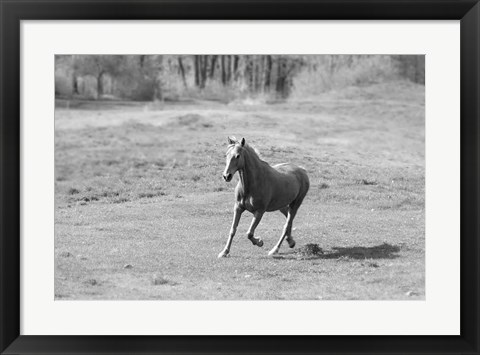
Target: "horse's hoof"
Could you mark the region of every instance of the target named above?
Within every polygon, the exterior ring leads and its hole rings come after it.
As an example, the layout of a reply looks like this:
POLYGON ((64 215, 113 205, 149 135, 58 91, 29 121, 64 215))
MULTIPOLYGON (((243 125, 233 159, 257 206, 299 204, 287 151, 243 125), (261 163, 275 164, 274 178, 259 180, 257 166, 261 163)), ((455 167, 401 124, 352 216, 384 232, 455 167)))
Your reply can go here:
POLYGON ((229 256, 229 253, 224 251, 222 251, 222 252, 218 254, 218 258, 222 258, 223 257, 225 258, 229 256))
POLYGON ((290 248, 294 248, 296 244, 297 243, 293 240, 290 242, 289 240, 288 243, 290 248))
POLYGON ((252 244, 257 246, 262 247, 264 243, 260 238, 256 238, 252 236, 247 238, 252 242, 252 244))
POLYGON ((278 254, 278 249, 275 248, 271 250, 268 254, 270 256, 278 254))

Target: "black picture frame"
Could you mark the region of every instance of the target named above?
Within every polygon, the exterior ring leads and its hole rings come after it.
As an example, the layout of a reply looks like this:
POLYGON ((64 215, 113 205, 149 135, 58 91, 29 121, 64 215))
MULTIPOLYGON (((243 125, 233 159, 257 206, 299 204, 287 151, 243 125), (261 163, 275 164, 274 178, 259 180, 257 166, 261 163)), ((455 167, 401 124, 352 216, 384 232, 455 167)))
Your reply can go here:
POLYGON ((478 216, 479 182, 478 146, 480 134, 479 125, 480 5, 474 0, 311 0, 273 0, 225 0, 144 0, 110 1, 66 0, 62 1, 42 0, 0 0, 1 32, 0 52, 1 58, 1 120, 1 137, 0 154, 1 158, 0 191, 1 200, 0 241, 1 258, 0 273, 1 300, 0 305, 0 350, 2 354, 50 354, 57 353, 72 354, 132 353, 139 354, 183 354, 192 353, 215 354, 226 353, 237 354, 336 353, 409 353, 478 354, 480 349, 479 304, 479 220, 478 216), (20 166, 21 152, 20 129, 20 21, 25 20, 140 20, 144 19, 200 19, 211 20, 266 19, 291 19, 406 20, 461 20, 461 296, 461 335, 456 336, 182 336, 20 336, 20 166))

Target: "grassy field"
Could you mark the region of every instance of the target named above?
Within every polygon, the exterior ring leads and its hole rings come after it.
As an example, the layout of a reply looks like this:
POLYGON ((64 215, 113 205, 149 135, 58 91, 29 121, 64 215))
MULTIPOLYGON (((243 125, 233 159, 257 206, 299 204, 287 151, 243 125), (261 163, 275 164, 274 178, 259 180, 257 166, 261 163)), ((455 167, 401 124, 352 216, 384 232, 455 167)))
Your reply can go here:
POLYGON ((425 299, 425 220, 424 87, 404 82, 331 92, 314 98, 269 104, 250 101, 229 103, 189 101, 159 104, 117 102, 57 102, 55 117, 55 202, 55 299, 171 299, 224 299, 247 300, 258 299, 313 300, 376 299, 425 299), (265 242, 264 248, 254 247, 245 235, 252 216, 244 212, 229 258, 216 259, 226 241, 231 222, 236 178, 228 185, 222 178, 227 135, 242 137, 259 150, 263 159, 271 163, 291 162, 306 168, 312 185, 294 223, 295 248, 290 250, 285 242, 276 258, 266 255, 279 238, 285 218, 278 212, 266 213, 256 232, 265 242))

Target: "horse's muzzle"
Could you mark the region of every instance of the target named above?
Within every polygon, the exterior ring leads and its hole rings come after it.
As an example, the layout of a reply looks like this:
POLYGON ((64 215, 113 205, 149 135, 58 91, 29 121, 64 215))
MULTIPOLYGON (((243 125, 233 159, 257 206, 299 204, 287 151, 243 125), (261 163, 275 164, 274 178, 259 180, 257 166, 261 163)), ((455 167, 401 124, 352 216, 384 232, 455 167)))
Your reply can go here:
POLYGON ((231 174, 223 174, 223 177, 226 182, 230 182, 232 179, 233 175, 231 174))

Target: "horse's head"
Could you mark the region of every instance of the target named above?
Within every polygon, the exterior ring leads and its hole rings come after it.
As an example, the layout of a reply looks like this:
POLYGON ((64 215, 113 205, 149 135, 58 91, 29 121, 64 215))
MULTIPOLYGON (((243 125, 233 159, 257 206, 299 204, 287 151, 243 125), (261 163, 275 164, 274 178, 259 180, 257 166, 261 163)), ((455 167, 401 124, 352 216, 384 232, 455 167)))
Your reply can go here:
POLYGON ((226 154, 226 166, 223 175, 224 180, 227 182, 231 181, 235 172, 243 168, 244 166, 244 153, 243 155, 244 150, 245 140, 243 137, 240 143, 233 137, 228 137, 229 147, 226 154))

